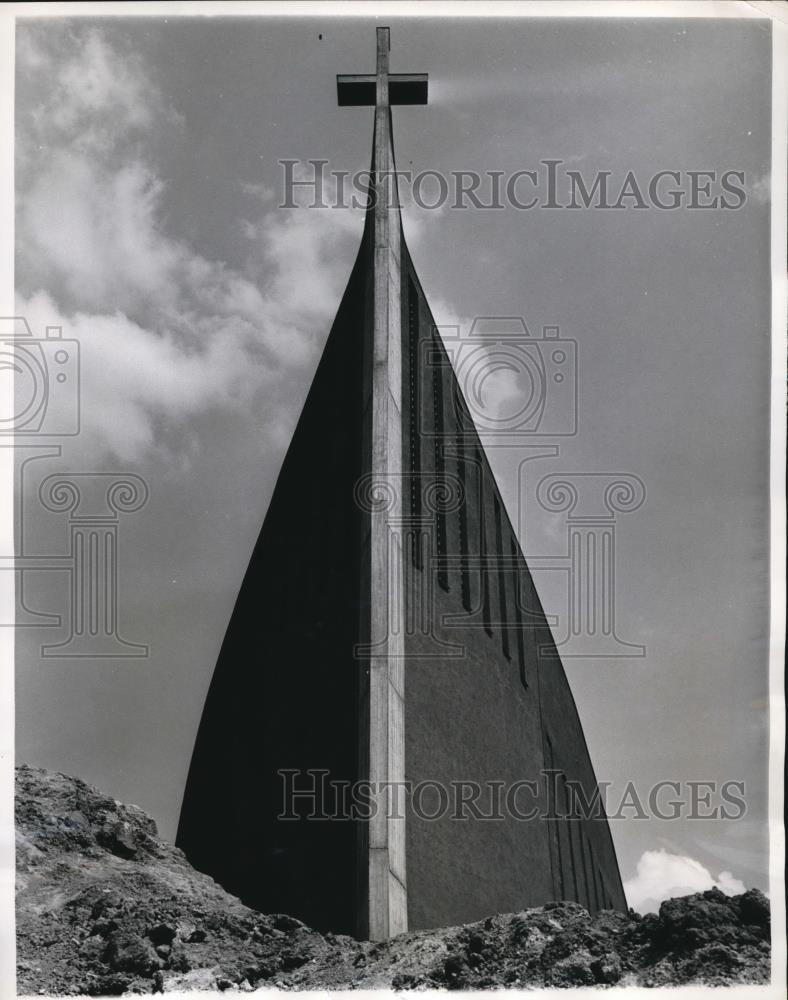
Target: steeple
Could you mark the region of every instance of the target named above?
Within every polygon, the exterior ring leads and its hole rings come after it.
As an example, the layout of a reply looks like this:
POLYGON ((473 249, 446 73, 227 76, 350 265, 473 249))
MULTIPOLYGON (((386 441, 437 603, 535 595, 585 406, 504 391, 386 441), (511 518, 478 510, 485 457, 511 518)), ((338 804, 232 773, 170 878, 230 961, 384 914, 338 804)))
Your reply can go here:
POLYGON ((464 923, 556 899, 573 899, 591 910, 627 907, 608 823, 561 819, 571 782, 592 802, 596 781, 576 709, 542 607, 459 384, 403 238, 394 169, 390 105, 426 103, 426 76, 389 74, 389 31, 378 28, 376 75, 336 79, 341 106, 374 105, 373 196, 356 260, 283 465, 222 644, 194 748, 176 842, 192 863, 256 910, 294 915, 317 929, 383 940, 406 930, 464 923), (470 788, 490 796, 494 786, 507 801, 506 815, 479 818, 494 807, 462 798, 470 788), (552 797, 543 780, 546 773, 559 776, 552 797))

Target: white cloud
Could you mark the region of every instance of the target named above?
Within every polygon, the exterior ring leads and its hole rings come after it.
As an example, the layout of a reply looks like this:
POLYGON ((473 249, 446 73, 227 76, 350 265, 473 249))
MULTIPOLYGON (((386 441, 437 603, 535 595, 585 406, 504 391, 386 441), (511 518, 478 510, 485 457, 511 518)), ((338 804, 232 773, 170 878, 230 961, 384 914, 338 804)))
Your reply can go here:
POLYGON ((314 363, 347 276, 346 255, 337 253, 337 244, 361 233, 359 213, 277 209, 266 203, 264 189, 249 191, 260 198, 260 218, 238 222, 251 244, 244 272, 198 253, 169 229, 163 203, 167 185, 154 168, 153 137, 180 120, 155 87, 150 74, 135 55, 119 51, 100 30, 21 31, 20 73, 36 75, 22 90, 28 113, 20 116, 22 170, 18 173, 17 280, 19 310, 39 337, 47 325, 62 325, 64 336, 80 340, 83 372, 81 447, 93 454, 110 454, 131 462, 194 442, 194 418, 215 408, 242 414, 252 405, 263 433, 278 447, 299 406, 290 389, 314 363), (37 91, 37 80, 44 71, 56 84, 37 91), (34 156, 35 147, 46 149, 46 155, 34 156))
POLYGON ((20 199, 18 248, 26 285, 35 281, 41 286, 55 289, 59 296, 90 309, 117 308, 128 312, 153 299, 170 307, 177 292, 175 270, 187 251, 163 235, 156 223, 162 184, 141 162, 128 163, 117 170, 108 170, 102 163, 79 154, 59 150, 48 160, 20 199))
POLYGON ((638 863, 635 877, 624 882, 624 888, 629 905, 640 913, 657 912, 662 901, 671 898, 703 891, 716 887, 729 896, 745 892, 745 885, 728 871, 722 871, 716 879, 704 865, 690 857, 669 853, 662 849, 657 851, 644 851, 638 863))
POLYGON ((265 287, 266 294, 285 315, 328 316, 338 305, 337 292, 350 275, 346 266, 338 261, 335 247, 344 239, 359 239, 364 221, 361 213, 348 210, 294 208, 290 209, 278 208, 264 213, 248 232, 256 237, 251 264, 268 277, 265 287))
POLYGON ((756 177, 749 183, 749 198, 756 204, 762 205, 770 203, 771 195, 771 174, 767 173, 756 177))
POLYGON ((100 29, 84 29, 62 22, 42 25, 27 25, 19 31, 17 50, 17 66, 20 77, 38 98, 31 101, 24 115, 23 142, 50 142, 55 138, 67 141, 72 148, 93 153, 107 153, 117 146, 119 122, 126 138, 146 131, 158 120, 165 119, 170 127, 181 124, 181 118, 174 109, 166 105, 147 68, 133 52, 121 51, 107 39, 100 29))
POLYGON ((188 419, 216 408, 226 408, 230 399, 233 407, 244 407, 273 378, 266 366, 250 366, 252 331, 229 324, 217 330, 196 349, 187 348, 176 337, 143 328, 121 313, 64 313, 45 291, 19 300, 18 307, 37 336, 50 324, 63 327, 63 336, 79 341, 81 358, 81 451, 92 455, 110 453, 125 461, 136 461, 155 452, 167 453, 170 447, 188 445, 188 419))

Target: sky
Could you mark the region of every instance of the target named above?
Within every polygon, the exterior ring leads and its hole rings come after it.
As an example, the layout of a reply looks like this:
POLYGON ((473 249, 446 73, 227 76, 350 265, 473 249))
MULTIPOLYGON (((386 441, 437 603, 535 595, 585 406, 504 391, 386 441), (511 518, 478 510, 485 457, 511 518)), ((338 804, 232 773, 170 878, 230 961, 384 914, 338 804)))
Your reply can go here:
MULTIPOLYGON (((533 336, 552 324, 576 344, 577 434, 535 442, 560 447, 558 456, 535 457, 534 439, 488 440, 488 455, 547 612, 566 620, 566 515, 544 510, 535 499, 535 484, 547 473, 629 474, 645 484, 646 502, 616 520, 616 620, 620 639, 645 647, 645 656, 606 660, 588 656, 565 661, 599 781, 608 781, 614 810, 631 781, 643 800, 658 781, 677 781, 684 801, 691 782, 744 782, 745 815, 737 820, 635 818, 631 808, 611 826, 630 903, 645 911, 681 889, 767 887, 767 755, 770 36, 767 21, 534 19, 511 21, 390 18, 392 71, 430 73, 430 104, 393 112, 399 169, 515 173, 554 158, 591 180, 605 170, 617 190, 629 170, 645 185, 657 171, 743 171, 744 204, 736 210, 582 209, 425 209, 405 196, 404 223, 408 244, 437 323, 470 331, 474 317, 522 316, 533 336)), ((284 455, 358 248, 363 212, 349 208, 283 208, 283 160, 326 159, 331 170, 364 171, 370 162, 372 111, 336 107, 335 74, 374 70, 374 18, 265 18, 20 20, 17 33, 16 162, 17 310, 38 337, 53 324, 80 345, 80 433, 40 440, 60 446, 60 457, 41 453, 20 478, 25 552, 52 557, 68 551, 68 519, 42 507, 37 488, 56 471, 134 473, 145 481, 150 496, 141 510, 121 516, 118 528, 119 623, 124 639, 150 647, 145 658, 43 658, 40 646, 66 638, 66 629, 20 628, 17 640, 17 759, 76 775, 154 815, 165 838, 173 838, 195 732, 220 643, 284 455)), ((67 616, 68 577, 52 568, 24 574, 27 607, 67 616)), ((505 371, 488 384, 486 404, 503 414, 524 389, 505 371)))

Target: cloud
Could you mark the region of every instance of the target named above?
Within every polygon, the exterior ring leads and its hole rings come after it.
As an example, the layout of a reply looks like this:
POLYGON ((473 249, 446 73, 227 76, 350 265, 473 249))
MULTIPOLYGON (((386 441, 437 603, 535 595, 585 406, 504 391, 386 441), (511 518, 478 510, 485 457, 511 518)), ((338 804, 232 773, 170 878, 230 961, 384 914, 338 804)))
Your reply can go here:
MULTIPOLYGON (((34 333, 40 336, 47 325, 62 326, 64 337, 79 341, 81 360, 81 449, 84 454, 104 456, 108 453, 125 461, 135 461, 159 453, 163 458, 172 450, 195 446, 189 439, 189 421, 200 414, 226 408, 228 399, 238 408, 248 405, 267 385, 270 392, 272 375, 265 366, 250 366, 253 351, 253 330, 231 322, 212 332, 197 349, 187 349, 175 336, 141 327, 122 313, 64 313, 47 292, 37 292, 29 298, 19 300, 18 306, 34 333)), ((260 407, 262 418, 267 408, 260 407)))
POLYGON ((629 905, 640 913, 658 912, 659 905, 663 900, 707 890, 716 887, 729 896, 745 892, 745 885, 728 871, 723 871, 715 879, 704 865, 690 857, 669 853, 663 849, 656 851, 644 851, 638 863, 635 877, 624 882, 624 888, 629 905))
POLYGON ((759 205, 769 204, 771 199, 771 173, 758 175, 749 183, 749 196, 750 200, 759 205))
POLYGON ((101 29, 79 27, 64 21, 44 24, 29 24, 19 28, 17 45, 17 70, 27 98, 20 109, 23 126, 20 137, 24 144, 43 144, 59 139, 84 152, 106 154, 116 149, 120 122, 126 139, 143 136, 157 121, 165 120, 170 128, 182 125, 182 118, 164 100, 149 70, 136 54, 110 42, 101 29))
POLYGON ((110 172, 105 165, 73 152, 58 150, 47 162, 20 198, 18 250, 25 284, 51 289, 62 302, 94 309, 115 308, 132 312, 153 301, 168 309, 176 306, 179 276, 175 270, 188 266, 188 250, 167 238, 158 228, 157 216, 163 185, 143 163, 132 162, 110 172))
POLYGON ((148 67, 100 29, 34 26, 20 29, 19 158, 17 201, 17 307, 38 337, 47 325, 62 325, 64 336, 79 339, 83 364, 81 448, 91 454, 141 462, 153 452, 164 455, 196 447, 196 417, 216 410, 253 415, 268 441, 280 447, 295 419, 301 387, 315 362, 347 276, 346 250, 362 228, 359 213, 276 209, 261 187, 246 191, 256 197, 256 218, 238 220, 238 230, 249 240, 246 261, 240 269, 202 255, 169 227, 165 204, 167 182, 156 165, 156 148, 163 135, 176 135, 182 116, 167 104, 148 67))

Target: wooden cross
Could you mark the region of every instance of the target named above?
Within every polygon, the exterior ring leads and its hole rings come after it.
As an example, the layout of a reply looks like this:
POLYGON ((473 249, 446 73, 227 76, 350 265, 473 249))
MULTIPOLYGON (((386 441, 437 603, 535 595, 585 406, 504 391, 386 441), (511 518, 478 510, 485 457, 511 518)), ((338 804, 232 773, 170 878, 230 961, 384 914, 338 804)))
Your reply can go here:
POLYGON ((389 72, 389 27, 378 27, 377 32, 377 74, 351 74, 337 75, 337 97, 339 106, 424 105, 428 103, 428 74, 393 74, 389 72))

